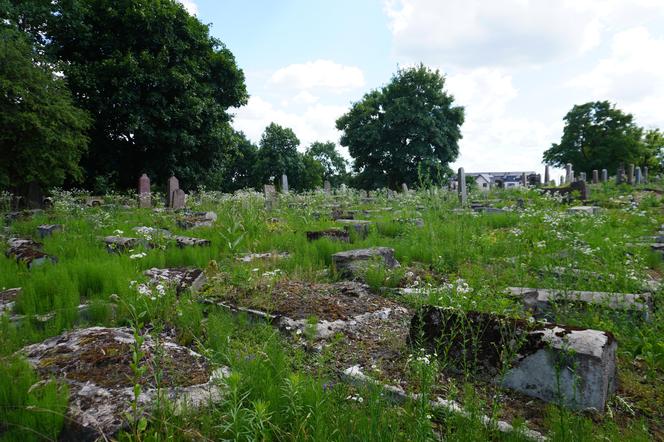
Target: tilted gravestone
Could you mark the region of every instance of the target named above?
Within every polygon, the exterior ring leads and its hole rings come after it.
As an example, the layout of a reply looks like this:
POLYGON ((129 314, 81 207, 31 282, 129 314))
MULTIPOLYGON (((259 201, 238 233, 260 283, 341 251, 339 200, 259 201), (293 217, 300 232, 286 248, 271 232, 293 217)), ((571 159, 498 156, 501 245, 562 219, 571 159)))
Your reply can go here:
POLYGON ((181 189, 180 190, 179 188, 174 190, 172 195, 171 202, 171 208, 175 210, 182 209, 185 207, 185 202, 186 196, 185 192, 181 189))
POLYGON ((465 172, 463 167, 458 169, 458 190, 460 203, 464 206, 467 202, 467 198, 466 181, 465 172))
POLYGON ((173 208, 173 196, 175 191, 179 189, 179 181, 175 176, 171 176, 168 180, 167 187, 167 205, 168 207, 173 208))
POLYGON ((138 191, 139 197, 139 208, 149 208, 152 206, 151 201, 150 185, 150 181, 149 177, 144 173, 139 179, 138 191))

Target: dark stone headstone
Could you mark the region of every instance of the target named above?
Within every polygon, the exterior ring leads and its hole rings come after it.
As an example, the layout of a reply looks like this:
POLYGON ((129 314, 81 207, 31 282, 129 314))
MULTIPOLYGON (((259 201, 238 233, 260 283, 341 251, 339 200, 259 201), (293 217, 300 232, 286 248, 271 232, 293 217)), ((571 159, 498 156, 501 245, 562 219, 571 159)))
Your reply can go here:
POLYGON ((167 205, 168 207, 173 208, 173 199, 174 193, 178 188, 179 190, 179 181, 175 176, 171 176, 168 180, 167 187, 167 205))
POLYGON ((171 208, 175 210, 182 209, 185 207, 185 202, 186 196, 185 192, 181 189, 177 188, 173 192, 171 200, 171 208))
POLYGON ((149 208, 152 206, 151 199, 150 181, 149 177, 144 173, 139 179, 138 189, 139 199, 139 208, 149 208))

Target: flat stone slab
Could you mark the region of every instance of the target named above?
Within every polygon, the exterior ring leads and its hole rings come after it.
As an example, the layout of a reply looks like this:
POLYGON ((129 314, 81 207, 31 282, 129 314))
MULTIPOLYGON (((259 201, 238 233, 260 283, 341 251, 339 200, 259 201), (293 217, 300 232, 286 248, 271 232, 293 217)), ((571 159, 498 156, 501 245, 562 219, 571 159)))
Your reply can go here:
POLYGON ((7 242, 8 248, 5 254, 8 257, 16 259, 17 262, 26 264, 29 269, 49 262, 56 263, 58 258, 47 254, 41 250, 42 244, 30 239, 10 238, 7 242))
POLYGON ((596 215, 601 213, 602 212, 602 208, 597 206, 575 206, 577 207, 572 207, 568 209, 567 208, 567 213, 572 214, 573 214, 596 215))
POLYGON ((208 212, 198 212, 188 213, 183 216, 176 221, 178 227, 185 229, 192 229, 202 227, 211 227, 217 220, 217 213, 210 211, 208 212))
POLYGON ((148 240, 152 240, 156 238, 162 238, 165 240, 175 241, 176 245, 181 248, 196 246, 209 246, 212 242, 206 239, 191 237, 176 235, 165 229, 154 228, 152 227, 141 226, 134 228, 134 231, 144 236, 148 240))
MULTIPOLYGON (((101 437, 110 437, 126 426, 125 414, 130 412, 133 393, 132 371, 130 367, 134 339, 132 329, 93 327, 72 331, 23 348, 20 352, 25 355, 42 380, 47 381, 52 378, 59 382, 65 382, 69 388, 69 401, 64 428, 59 438, 67 440, 94 441, 101 437)), ((177 344, 164 335, 160 340, 160 348, 163 353, 159 365, 163 376, 161 393, 175 403, 176 411, 186 405, 195 408, 221 399, 221 392, 218 386, 218 380, 228 375, 228 370, 224 368, 214 370, 204 357, 177 344)), ((145 335, 145 341, 141 347, 144 356, 143 361, 149 369, 141 380, 142 386, 138 405, 148 413, 157 396, 157 387, 154 383, 154 372, 157 343, 150 335, 145 335)))
POLYGON ((509 287, 508 290, 512 296, 521 300, 525 306, 534 312, 535 316, 545 317, 555 308, 555 304, 573 303, 597 306, 613 310, 630 311, 636 312, 648 321, 652 311, 653 304, 651 295, 647 293, 639 294, 565 290, 555 289, 541 289, 518 287, 509 287))
POLYGON ((105 236, 102 240, 106 245, 107 251, 110 253, 121 253, 129 250, 134 248, 140 244, 145 244, 145 242, 137 238, 117 236, 105 236))
POLYGON ((364 220, 357 220, 341 219, 337 219, 336 222, 343 225, 345 229, 349 232, 353 229, 356 233, 356 234, 362 238, 366 238, 368 236, 370 227, 374 224, 372 221, 364 220))
POLYGON ((412 317, 409 338, 412 345, 423 346, 440 355, 446 355, 449 363, 458 364, 475 357, 483 374, 490 377, 495 382, 524 394, 550 402, 561 403, 572 409, 594 409, 601 412, 616 388, 616 358, 617 342, 611 333, 596 330, 582 329, 551 324, 540 324, 479 312, 463 312, 455 309, 430 306, 425 306, 412 317), (506 367, 502 366, 506 357, 511 355, 506 367), (504 376, 499 373, 506 369, 504 376))
POLYGON ((343 229, 334 228, 318 231, 307 231, 306 236, 308 241, 313 241, 325 238, 332 240, 340 241, 345 242, 350 242, 350 236, 348 232, 343 229))
POLYGON ((358 249, 345 251, 336 253, 332 255, 332 260, 338 272, 345 276, 358 276, 367 266, 373 262, 378 262, 390 269, 401 266, 394 256, 394 249, 386 247, 372 247, 374 248, 358 249))
POLYGON ((287 258, 290 256, 287 252, 266 252, 264 253, 249 253, 238 256, 236 260, 247 263, 252 262, 258 260, 275 260, 287 258))
POLYGON ((193 293, 198 293, 207 282, 205 274, 201 269, 183 268, 166 268, 164 269, 152 268, 145 271, 144 274, 149 277, 152 284, 164 283, 169 285, 173 285, 176 289, 176 293, 179 295, 188 289, 193 293))
POLYGON ((37 227, 38 233, 41 239, 50 236, 54 233, 57 232, 61 232, 64 230, 64 226, 60 224, 45 224, 37 227))

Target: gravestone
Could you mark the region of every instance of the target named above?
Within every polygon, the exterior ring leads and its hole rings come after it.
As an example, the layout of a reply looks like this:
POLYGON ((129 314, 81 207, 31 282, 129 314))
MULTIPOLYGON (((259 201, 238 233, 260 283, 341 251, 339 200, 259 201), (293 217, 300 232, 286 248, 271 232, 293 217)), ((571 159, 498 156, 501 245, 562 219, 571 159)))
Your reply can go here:
POLYGON ((604 183, 608 182, 608 170, 606 169, 602 169, 601 174, 601 181, 604 183))
POLYGON ((635 169, 634 182, 634 184, 641 184, 642 179, 641 168, 637 166, 635 169))
POLYGON ((28 209, 40 209, 43 207, 44 195, 43 191, 40 185, 35 181, 31 181, 28 185, 26 201, 28 209))
POLYGON ((545 166, 544 181, 545 185, 548 185, 550 181, 550 173, 549 166, 547 165, 545 166))
POLYGON ((645 166, 643 168, 643 175, 642 179, 644 184, 647 184, 648 182, 648 168, 649 167, 645 166))
POLYGON ((329 195, 331 192, 331 185, 330 181, 326 180, 324 182, 324 193, 329 195))
POLYGON ((407 185, 406 183, 402 183, 402 192, 404 193, 408 193, 409 190, 407 185))
POLYGON ((185 192, 181 189, 177 188, 173 192, 171 199, 171 208, 175 210, 182 209, 185 207, 185 200, 186 196, 185 192))
POLYGON ((179 181, 175 176, 171 176, 168 180, 167 187, 167 206, 171 208, 173 208, 173 195, 176 190, 179 189, 179 181))
POLYGON ((593 184, 597 184, 599 181, 599 173, 596 169, 592 171, 592 182, 593 184))
POLYGON ((580 172, 579 176, 579 180, 584 181, 586 181, 586 173, 584 172, 580 172))
POLYGON ((266 209, 271 210, 273 209, 276 202, 276 190, 274 185, 264 185, 264 189, 265 205, 266 209))
POLYGON ((463 167, 458 169, 458 190, 460 203, 465 206, 467 202, 467 196, 466 183, 465 172, 463 167))
POLYGON ((565 175, 565 183, 571 183, 573 180, 573 174, 572 165, 571 163, 567 163, 565 167, 566 174, 565 175))
POLYGON ((282 193, 288 193, 289 191, 288 179, 286 174, 282 174, 282 193))
POLYGON ((359 194, 360 198, 364 199, 368 197, 368 194, 366 190, 361 189, 359 192, 359 194))
POLYGON ((139 208, 149 208, 153 205, 151 204, 150 183, 150 179, 144 172, 139 179, 138 191, 139 197, 139 208))
POLYGON ((627 183, 631 185, 634 184, 634 164, 630 164, 628 167, 627 172, 627 183))
POLYGON ((618 185, 623 183, 624 168, 621 166, 617 169, 616 180, 616 184, 618 184, 618 185))
POLYGON ((526 187, 528 183, 527 182, 527 176, 525 172, 523 173, 522 174, 521 181, 521 185, 524 187, 526 187))

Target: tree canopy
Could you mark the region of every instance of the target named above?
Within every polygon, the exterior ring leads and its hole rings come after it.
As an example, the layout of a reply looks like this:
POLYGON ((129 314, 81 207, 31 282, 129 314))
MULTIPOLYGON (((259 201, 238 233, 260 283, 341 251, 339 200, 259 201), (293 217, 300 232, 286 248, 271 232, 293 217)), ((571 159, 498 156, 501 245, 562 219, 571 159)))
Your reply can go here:
POLYGON ((352 105, 351 110, 336 121, 336 128, 342 131, 341 144, 348 147, 350 155, 354 158, 354 171, 358 173, 358 185, 366 188, 389 187, 395 189, 404 182, 410 186, 417 184, 424 175, 431 177, 440 176, 450 162, 456 159, 459 151, 458 142, 461 137, 461 126, 464 121, 464 108, 454 105, 454 98, 444 91, 445 79, 438 71, 433 71, 422 64, 416 67, 398 70, 388 85, 365 94, 362 100, 352 105))
POLYGON ((338 186, 346 181, 348 177, 347 168, 348 163, 346 159, 341 156, 337 150, 334 142, 329 141, 327 142, 313 142, 307 150, 307 154, 320 163, 323 168, 323 179, 330 181, 331 185, 338 186))
POLYGON ((632 163, 642 165, 644 157, 644 146, 641 141, 642 135, 642 129, 635 124, 633 116, 620 110, 607 101, 597 101, 574 106, 564 118, 565 125, 560 143, 553 143, 550 149, 544 151, 544 163, 560 167, 570 162, 575 171, 590 173, 595 169, 600 170, 605 168, 612 172, 618 169, 621 164, 632 163))
POLYGON ((54 73, 53 68, 34 48, 27 36, 12 25, 6 23, 0 26, 0 188, 13 187, 20 190, 32 181, 44 186, 60 186, 68 178, 76 181, 82 178, 79 161, 89 141, 85 134, 90 124, 90 119, 87 113, 75 106, 63 79, 54 73))
POLYGON ((90 148, 82 163, 87 173, 87 184, 106 183, 123 187, 133 187, 139 174, 146 171, 153 179, 165 181, 170 174, 176 174, 185 188, 205 184, 218 187, 222 178, 220 171, 232 152, 234 143, 228 108, 246 104, 247 98, 243 72, 238 68, 231 52, 219 41, 210 36, 208 27, 187 13, 181 4, 173 0, 62 0, 51 2, 35 0, 13 0, 15 21, 33 34, 34 41, 44 46, 45 54, 62 63, 64 76, 78 106, 88 110, 94 121, 89 132, 90 148))

